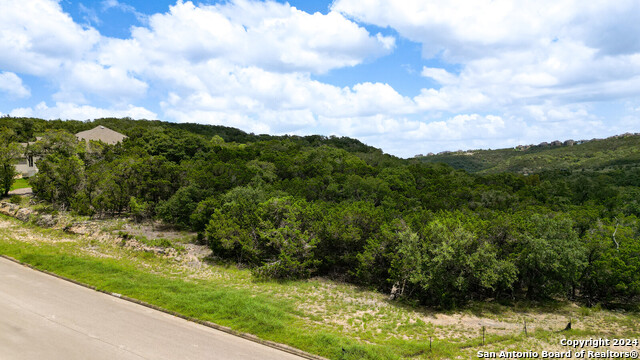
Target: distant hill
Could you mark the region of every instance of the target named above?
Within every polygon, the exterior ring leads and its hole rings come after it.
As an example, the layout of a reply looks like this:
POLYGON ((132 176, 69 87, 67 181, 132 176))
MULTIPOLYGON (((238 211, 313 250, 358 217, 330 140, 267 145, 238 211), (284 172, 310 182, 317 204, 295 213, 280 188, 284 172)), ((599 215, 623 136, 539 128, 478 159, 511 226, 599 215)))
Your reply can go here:
POLYGON ((519 146, 514 148, 491 150, 477 150, 450 152, 445 152, 433 155, 416 157, 419 161, 429 163, 445 163, 457 169, 461 169, 471 173, 488 174, 506 172, 529 174, 555 170, 580 171, 584 169, 595 171, 603 171, 620 168, 633 168, 640 167, 640 134, 627 134, 601 139, 586 140, 576 141, 570 140, 563 142, 555 141, 551 143, 542 143, 538 145, 519 146))

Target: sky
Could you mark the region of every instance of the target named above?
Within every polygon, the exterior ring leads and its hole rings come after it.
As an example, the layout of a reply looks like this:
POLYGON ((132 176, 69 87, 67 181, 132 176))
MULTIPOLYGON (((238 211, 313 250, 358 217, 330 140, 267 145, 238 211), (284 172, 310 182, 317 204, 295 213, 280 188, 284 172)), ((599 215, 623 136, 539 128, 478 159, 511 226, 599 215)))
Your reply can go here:
POLYGON ((232 126, 256 134, 336 135, 353 137, 402 158, 432 152, 509 147, 556 140, 601 138, 627 132, 640 132, 640 18, 639 0, 403 0, 266 1, 248 0, 208 1, 123 0, 0 0, 0 115, 83 120, 105 117, 123 117, 232 126))

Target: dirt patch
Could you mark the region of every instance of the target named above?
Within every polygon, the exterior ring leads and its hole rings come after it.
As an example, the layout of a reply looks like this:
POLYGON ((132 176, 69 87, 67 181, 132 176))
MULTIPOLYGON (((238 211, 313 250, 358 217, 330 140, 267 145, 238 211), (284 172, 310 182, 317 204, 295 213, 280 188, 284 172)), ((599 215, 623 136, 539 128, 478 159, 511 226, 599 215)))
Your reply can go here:
POLYGON ((53 215, 39 212, 27 206, 22 206, 4 201, 0 203, 0 213, 14 218, 24 222, 29 222, 43 228, 52 228, 61 230, 71 236, 36 236, 30 231, 14 222, 4 220, 0 221, 0 228, 10 230, 11 237, 17 240, 32 243, 47 243, 80 242, 86 244, 81 247, 81 252, 96 257, 115 257, 116 248, 125 248, 135 252, 144 252, 153 253, 158 256, 169 258, 186 268, 199 270, 205 267, 205 259, 211 255, 211 250, 206 246, 188 243, 196 238, 196 234, 173 229, 158 222, 153 222, 141 224, 132 222, 127 219, 111 219, 107 220, 91 219, 79 221, 68 214, 53 215), (153 245, 158 242, 161 246, 153 245))
POLYGON ((30 188, 25 188, 17 189, 9 191, 8 195, 22 195, 20 196, 32 195, 33 193, 33 192, 32 188, 28 187, 30 188))
POLYGON ((128 222, 123 224, 122 228, 116 231, 124 232, 128 234, 132 237, 140 236, 149 239, 159 239, 176 240, 188 238, 195 239, 197 233, 180 231, 159 222, 135 223, 128 222))

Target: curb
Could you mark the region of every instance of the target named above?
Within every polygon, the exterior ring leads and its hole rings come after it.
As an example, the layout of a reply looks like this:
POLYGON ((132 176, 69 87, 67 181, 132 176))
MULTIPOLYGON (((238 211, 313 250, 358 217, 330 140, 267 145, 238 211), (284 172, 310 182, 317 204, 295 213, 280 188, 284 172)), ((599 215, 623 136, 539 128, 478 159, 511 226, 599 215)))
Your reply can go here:
POLYGON ((261 339, 254 335, 237 331, 230 328, 207 321, 201 320, 180 314, 145 302, 137 299, 131 298, 127 296, 98 289, 94 286, 88 285, 72 279, 67 278, 45 270, 39 269, 29 264, 20 261, 4 254, 0 254, 0 258, 6 259, 15 263, 40 272, 57 278, 92 290, 130 302, 155 310, 192 322, 197 323, 216 330, 220 331, 279 350, 310 360, 328 360, 326 358, 311 354, 284 344, 277 343, 272 341, 261 339))

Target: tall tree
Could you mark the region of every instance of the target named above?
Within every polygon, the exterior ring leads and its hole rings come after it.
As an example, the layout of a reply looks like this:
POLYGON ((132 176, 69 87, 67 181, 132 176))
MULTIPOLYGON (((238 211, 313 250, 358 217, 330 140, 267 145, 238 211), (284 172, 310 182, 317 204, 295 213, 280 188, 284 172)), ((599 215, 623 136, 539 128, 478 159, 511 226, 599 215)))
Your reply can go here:
POLYGON ((34 144, 33 151, 43 157, 37 163, 39 171, 31 180, 34 192, 38 197, 60 206, 67 207, 71 205, 75 197, 79 195, 85 180, 85 164, 79 156, 80 152, 86 151, 86 147, 79 144, 75 136, 63 130, 50 130, 45 133, 41 139, 34 144))
POLYGON ((22 155, 23 151, 22 147, 18 143, 14 141, 15 137, 15 133, 9 129, 2 127, 4 128, 0 128, 0 190, 3 195, 7 195, 13 183, 14 183, 17 172, 15 168, 15 164, 22 155))

